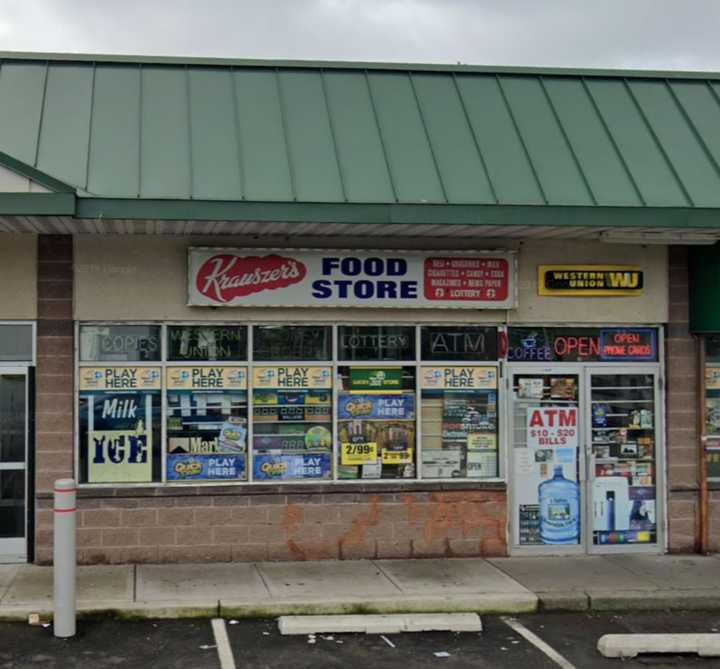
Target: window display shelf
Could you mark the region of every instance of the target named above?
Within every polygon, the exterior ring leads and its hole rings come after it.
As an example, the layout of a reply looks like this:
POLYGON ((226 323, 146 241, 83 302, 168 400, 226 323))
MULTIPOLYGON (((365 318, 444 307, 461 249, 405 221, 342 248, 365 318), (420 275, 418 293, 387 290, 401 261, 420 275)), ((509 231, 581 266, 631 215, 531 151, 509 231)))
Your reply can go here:
POLYGON ((653 404, 655 400, 649 399, 641 399, 637 400, 627 399, 621 399, 617 400, 613 399, 611 400, 592 400, 591 404, 609 404, 613 405, 632 404, 653 404))
POLYGON ((331 402, 323 403, 318 403, 314 402, 308 403, 295 403, 273 404, 260 403, 254 402, 253 405, 254 408, 272 408, 295 407, 324 407, 331 408, 331 402))

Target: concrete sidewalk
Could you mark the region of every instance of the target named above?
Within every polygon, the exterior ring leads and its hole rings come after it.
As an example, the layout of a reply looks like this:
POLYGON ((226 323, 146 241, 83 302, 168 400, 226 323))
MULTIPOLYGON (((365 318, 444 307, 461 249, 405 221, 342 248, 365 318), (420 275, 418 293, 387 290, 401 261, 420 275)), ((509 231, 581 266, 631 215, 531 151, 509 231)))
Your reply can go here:
MULTIPOLYGON (((98 566, 79 567, 78 610, 80 614, 114 614, 127 617, 154 618, 205 616, 246 617, 271 617, 283 614, 441 612, 515 613, 551 610, 720 609, 720 557, 623 555, 577 557, 339 561, 276 563, 228 563, 98 566)), ((0 566, 0 620, 24 620, 30 612, 50 613, 52 609, 52 567, 23 566, 0 566)))

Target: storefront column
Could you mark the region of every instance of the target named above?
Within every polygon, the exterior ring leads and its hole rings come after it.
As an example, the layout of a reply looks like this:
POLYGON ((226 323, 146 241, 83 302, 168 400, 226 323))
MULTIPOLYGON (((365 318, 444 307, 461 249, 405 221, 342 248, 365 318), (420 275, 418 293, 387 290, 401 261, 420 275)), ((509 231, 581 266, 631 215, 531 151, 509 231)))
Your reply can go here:
POLYGON ((669 247, 669 316, 666 353, 667 367, 666 389, 667 405, 668 520, 669 539, 668 546, 670 552, 691 552, 697 550, 698 484, 698 415, 701 399, 698 394, 698 364, 696 339, 689 333, 688 247, 669 247))
POLYGON ((73 238, 69 235, 41 235, 38 239, 37 323, 36 429, 35 484, 36 503, 35 562, 49 563, 52 553, 52 522, 51 499, 54 479, 73 476, 73 369, 74 365, 73 338, 73 238))

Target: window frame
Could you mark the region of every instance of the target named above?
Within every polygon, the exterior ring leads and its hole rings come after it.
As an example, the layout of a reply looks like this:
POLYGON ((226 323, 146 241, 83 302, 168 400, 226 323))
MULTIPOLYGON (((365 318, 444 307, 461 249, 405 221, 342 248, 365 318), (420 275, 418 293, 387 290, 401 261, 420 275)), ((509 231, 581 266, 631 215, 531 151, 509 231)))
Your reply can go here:
MULTIPOLYGON (((79 486, 84 488, 147 487, 228 486, 311 485, 411 485, 426 481, 432 483, 504 483, 506 474, 505 452, 503 382, 503 365, 500 359, 480 361, 436 360, 422 361, 422 327, 466 327, 476 324, 464 322, 389 322, 376 325, 414 328, 415 346, 415 358, 410 360, 353 361, 339 358, 339 327, 371 326, 376 324, 343 320, 338 322, 294 320, 286 322, 252 320, 240 323, 232 320, 198 321, 174 320, 163 321, 141 320, 88 320, 74 322, 74 465, 79 486), (215 480, 169 481, 167 477, 167 425, 168 407, 166 381, 166 368, 171 367, 189 367, 211 364, 215 361, 168 361, 168 328, 172 326, 239 326, 247 327, 247 361, 217 362, 247 369, 247 480, 215 480), (80 465, 79 378, 81 368, 98 366, 161 367, 161 417, 160 436, 161 458, 161 479, 155 482, 95 483, 79 482, 80 465), (255 366, 326 366, 332 369, 332 477, 328 479, 303 479, 267 482, 253 480, 253 371, 255 366), (408 366, 416 369, 415 402, 416 471, 414 478, 362 479, 338 479, 338 413, 339 369, 341 367, 408 366), (498 384, 497 428, 498 442, 496 477, 428 478, 422 479, 422 394, 421 381, 423 368, 443 366, 492 367, 496 369, 498 384), (82 326, 114 326, 159 326, 161 338, 160 361, 140 362, 80 361, 80 333, 82 326), (274 361, 254 360, 253 351, 254 327, 263 325, 331 327, 331 358, 327 361, 274 361)), ((479 323, 480 327, 495 327, 500 334, 505 326, 494 323, 479 323)))

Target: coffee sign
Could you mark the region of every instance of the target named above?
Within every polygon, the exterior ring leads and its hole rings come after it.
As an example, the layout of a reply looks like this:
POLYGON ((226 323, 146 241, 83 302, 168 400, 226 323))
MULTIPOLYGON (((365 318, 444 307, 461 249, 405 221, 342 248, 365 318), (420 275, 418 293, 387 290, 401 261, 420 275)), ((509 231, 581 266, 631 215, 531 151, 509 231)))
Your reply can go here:
POLYGON ((512 252, 467 254, 450 252, 441 255, 406 251, 344 252, 340 251, 189 248, 189 306, 247 306, 431 308, 486 308, 507 309, 515 306, 515 257, 512 252))

